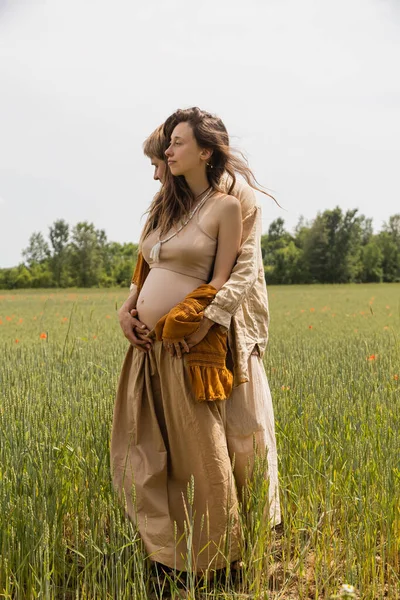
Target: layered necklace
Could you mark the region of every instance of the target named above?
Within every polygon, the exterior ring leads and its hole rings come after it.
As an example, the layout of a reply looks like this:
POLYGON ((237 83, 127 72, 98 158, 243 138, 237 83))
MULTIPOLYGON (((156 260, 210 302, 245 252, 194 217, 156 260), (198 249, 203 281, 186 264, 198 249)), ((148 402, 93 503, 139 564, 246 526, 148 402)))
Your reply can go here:
POLYGON ((154 262, 159 262, 161 249, 162 245, 169 241, 179 233, 190 221, 194 216, 198 210, 202 207, 213 191, 212 186, 202 193, 207 192, 204 197, 194 208, 189 214, 187 218, 174 233, 163 240, 160 239, 160 236, 158 236, 158 242, 151 248, 150 255, 150 260, 154 262))

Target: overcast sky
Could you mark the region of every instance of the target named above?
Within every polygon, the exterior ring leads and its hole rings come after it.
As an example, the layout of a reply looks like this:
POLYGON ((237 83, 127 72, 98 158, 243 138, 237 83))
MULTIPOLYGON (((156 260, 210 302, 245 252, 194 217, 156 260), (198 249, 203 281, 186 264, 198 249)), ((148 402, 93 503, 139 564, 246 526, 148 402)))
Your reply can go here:
POLYGON ((259 181, 276 196, 284 211, 260 195, 265 231, 271 221, 281 215, 291 231, 301 215, 311 220, 318 211, 338 205, 345 209, 358 207, 361 213, 373 218, 376 231, 390 215, 400 211, 399 159, 400 155, 400 3, 396 0, 189 0, 107 0, 0 0, 0 268, 17 264, 32 232, 47 230, 56 219, 63 218, 72 225, 85 219, 106 230, 109 241, 137 241, 143 224, 141 218, 157 189, 148 160, 142 154, 141 144, 147 135, 175 109, 195 105, 218 114, 225 122, 234 145, 244 150, 259 181))

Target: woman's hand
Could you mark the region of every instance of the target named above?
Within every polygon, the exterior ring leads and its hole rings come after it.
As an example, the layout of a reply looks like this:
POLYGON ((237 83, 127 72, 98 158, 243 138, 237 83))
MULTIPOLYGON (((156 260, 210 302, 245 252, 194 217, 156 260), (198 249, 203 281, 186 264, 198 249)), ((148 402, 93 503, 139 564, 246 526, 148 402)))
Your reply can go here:
POLYGON ((141 326, 142 324, 132 315, 130 310, 128 310, 123 305, 118 313, 119 322, 122 330, 125 336, 132 345, 139 350, 146 353, 151 349, 151 340, 147 339, 143 337, 138 337, 135 332, 136 327, 138 322, 141 326))
POLYGON ((137 309, 133 309, 129 312, 133 318, 133 322, 134 332, 137 338, 142 341, 149 343, 153 346, 153 340, 147 337, 150 332, 149 328, 142 322, 137 318, 138 313, 137 309))

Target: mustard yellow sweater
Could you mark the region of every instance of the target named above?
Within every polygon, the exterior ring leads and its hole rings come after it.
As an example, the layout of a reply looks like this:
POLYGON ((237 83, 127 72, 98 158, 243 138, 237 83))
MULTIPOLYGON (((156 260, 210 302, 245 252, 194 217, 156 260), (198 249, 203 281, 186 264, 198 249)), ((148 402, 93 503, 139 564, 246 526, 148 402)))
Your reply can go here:
MULTIPOLYGON (((196 399, 202 401, 225 400, 231 395, 233 380, 232 372, 226 367, 227 345, 227 335, 219 325, 215 324, 209 330, 205 337, 187 353, 184 354, 184 359, 188 365, 192 388, 196 399)), ((186 296, 184 300, 173 308, 156 323, 155 334, 158 341, 164 340, 171 344, 196 332, 203 317, 203 311, 215 297, 217 290, 209 284, 203 284, 186 296)), ((137 265, 132 280, 140 290, 149 272, 149 268, 141 253, 139 253, 137 265)))

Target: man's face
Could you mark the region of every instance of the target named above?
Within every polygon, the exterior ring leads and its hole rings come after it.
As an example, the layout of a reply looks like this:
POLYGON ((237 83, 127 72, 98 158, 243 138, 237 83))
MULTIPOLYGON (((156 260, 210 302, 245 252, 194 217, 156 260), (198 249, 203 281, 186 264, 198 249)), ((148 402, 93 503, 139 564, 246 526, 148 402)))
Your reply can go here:
POLYGON ((167 167, 165 161, 155 157, 151 157, 151 164, 154 168, 153 179, 162 183, 164 182, 165 172, 167 167))

